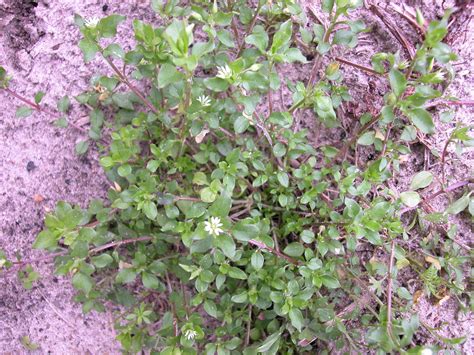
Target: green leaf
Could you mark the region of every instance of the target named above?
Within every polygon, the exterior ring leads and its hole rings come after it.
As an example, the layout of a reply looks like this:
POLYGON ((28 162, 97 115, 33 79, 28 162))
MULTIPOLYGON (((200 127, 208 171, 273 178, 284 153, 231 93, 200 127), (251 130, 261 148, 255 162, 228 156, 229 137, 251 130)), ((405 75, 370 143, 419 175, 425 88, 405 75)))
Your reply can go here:
POLYGON ((305 63, 307 62, 306 58, 301 52, 298 48, 290 48, 286 50, 284 54, 285 61, 290 63, 297 62, 305 63))
POLYGON ((257 226, 258 225, 250 224, 246 221, 248 220, 242 220, 244 221, 240 221, 233 226, 232 232, 235 238, 240 241, 248 241, 248 240, 257 238, 259 234, 259 230, 257 226))
POLYGON ((400 196, 402 203, 411 208, 415 207, 420 203, 421 199, 420 195, 416 192, 412 191, 401 192, 400 196))
POLYGON ((271 349, 273 345, 280 341, 281 333, 283 332, 279 331, 281 332, 274 333, 265 339, 262 343, 257 349, 258 352, 264 353, 271 349))
POLYGON ((324 286, 331 289, 339 288, 340 286, 340 284, 337 278, 333 277, 334 276, 323 275, 321 278, 324 286))
POLYGON ((229 270, 228 275, 233 278, 242 280, 246 280, 247 278, 247 274, 242 270, 236 267, 230 267, 229 270))
POLYGON ((3 82, 5 81, 7 77, 7 73, 4 67, 2 66, 0 66, 0 83, 3 84, 4 84, 3 82))
POLYGON ((212 301, 210 300, 206 300, 204 303, 204 310, 212 317, 217 318, 217 308, 216 304, 212 301))
POLYGON ((105 156, 101 158, 100 157, 100 162, 103 167, 105 168, 109 168, 113 166, 115 164, 113 159, 109 156, 105 156))
POLYGON ((323 11, 329 13, 331 13, 334 6, 334 0, 322 0, 321 6, 323 11))
POLYGON ((125 53, 121 46, 119 44, 113 43, 112 43, 104 49, 103 53, 105 57, 109 57, 109 56, 118 58, 119 59, 124 59, 125 57, 125 53))
POLYGON ((146 216, 151 220, 155 220, 158 214, 157 208, 155 203, 151 201, 145 201, 143 204, 143 205, 142 209, 146 216))
POLYGON ((348 30, 339 30, 335 32, 333 39, 333 43, 335 44, 339 44, 348 46, 352 48, 353 47, 357 44, 357 37, 352 31, 348 30))
POLYGON ((248 298, 247 292, 245 291, 242 292, 238 294, 236 294, 231 297, 231 301, 235 303, 243 303, 247 302, 248 298))
POLYGON ((75 145, 75 151, 77 155, 82 155, 86 153, 89 147, 89 141, 81 141, 75 145))
POLYGON ((287 206, 288 202, 288 196, 286 195, 282 194, 280 195, 279 195, 278 199, 280 206, 284 207, 287 206))
POLYGON ((232 48, 236 47, 235 46, 234 42, 231 35, 229 31, 222 29, 218 31, 217 32, 217 36, 220 42, 226 46, 232 48))
POLYGON ((200 191, 200 196, 202 201, 207 203, 211 203, 215 201, 217 197, 217 193, 216 193, 208 187, 204 188, 200 191))
POLYGON ((256 25, 253 30, 252 34, 248 36, 244 39, 247 44, 253 45, 256 47, 263 53, 265 52, 268 45, 268 41, 269 41, 268 35, 265 30, 261 25, 256 25))
POLYGON ((297 308, 292 308, 289 312, 289 317, 291 321, 291 324, 300 332, 301 332, 304 325, 304 318, 302 312, 297 308))
POLYGON ((328 96, 323 95, 319 95, 315 97, 315 106, 314 108, 317 114, 319 119, 323 122, 325 126, 329 128, 335 128, 338 124, 336 114, 334 110, 332 99, 328 96))
POLYGON ((194 175, 192 183, 200 186, 204 185, 208 185, 207 176, 205 173, 201 172, 196 172, 194 175))
POLYGON ((284 145, 282 143, 278 142, 278 144, 277 142, 273 148, 273 152, 276 157, 283 157, 286 153, 286 149, 284 145))
POLYGON ((204 85, 209 89, 216 92, 221 92, 225 91, 229 88, 229 84, 226 79, 225 81, 224 79, 215 77, 216 78, 208 78, 204 79, 204 85))
POLYGON ((397 290, 397 292, 398 296, 404 299, 408 300, 412 300, 413 297, 412 296, 408 290, 404 287, 399 287, 397 290))
POLYGON ((72 283, 74 287, 78 290, 83 291, 87 296, 89 293, 92 289, 93 284, 90 276, 87 275, 81 272, 77 272, 72 279, 72 283))
POLYGON ((258 271, 259 270, 263 267, 264 262, 264 258, 262 254, 259 252, 254 252, 251 257, 251 264, 254 269, 258 271))
POLYGON ((243 116, 239 116, 234 122, 234 130, 236 134, 240 134, 245 132, 248 129, 249 125, 249 120, 243 116))
POLYGON ((68 110, 70 106, 70 101, 68 96, 64 96, 58 101, 57 106, 58 110, 63 113, 66 113, 68 110))
POLYGON ((163 34, 169 45, 174 55, 182 58, 187 56, 188 52, 189 45, 193 42, 193 24, 189 25, 185 21, 181 20, 174 19, 172 23, 168 26, 163 34))
POLYGON ((104 253, 99 256, 92 257, 91 260, 94 265, 98 268, 103 268, 107 266, 113 262, 113 257, 108 254, 104 253))
POLYGON ((136 277, 136 272, 133 270, 129 268, 125 268, 121 270, 120 270, 116 277, 116 282, 119 283, 130 283, 134 281, 136 277))
POLYGON ((427 45, 431 47, 435 46, 439 42, 443 40, 443 39, 446 35, 448 33, 447 22, 445 18, 442 19, 444 20, 438 21, 431 21, 428 27, 425 40, 427 45))
POLYGON ((451 214, 458 214, 468 207, 470 201, 469 194, 466 194, 452 204, 447 208, 446 213, 451 214))
POLYGON ((26 335, 21 337, 21 343, 25 348, 26 349, 32 351, 37 350, 40 346, 31 341, 31 340, 28 335, 26 335))
POLYGON ((33 245, 34 250, 35 249, 45 249, 52 248, 57 246, 57 239, 53 233, 48 229, 45 229, 39 233, 33 245))
POLYGON ((130 110, 133 110, 134 108, 132 99, 133 97, 131 93, 123 93, 117 92, 112 95, 112 99, 113 101, 118 107, 130 110))
POLYGON ((31 115, 33 111, 29 106, 19 106, 16 111, 16 117, 20 118, 27 117, 31 115))
POLYGON ((118 175, 122 177, 126 177, 130 175, 132 172, 132 167, 128 164, 123 164, 125 165, 121 165, 117 170, 118 175))
POLYGON ((357 144, 366 146, 371 145, 374 143, 375 139, 375 132, 373 131, 369 131, 367 132, 366 132, 357 140, 357 144))
POLYGON ((151 289, 158 289, 160 284, 160 283, 158 279, 155 275, 152 274, 147 272, 143 272, 142 275, 142 282, 144 286, 145 287, 151 289))
POLYGON ((158 76, 158 86, 159 88, 163 88, 169 85, 170 84, 178 82, 184 79, 184 74, 178 71, 175 66, 166 63, 161 66, 158 76))
POLYGON ((280 184, 284 187, 288 187, 289 185, 289 177, 287 173, 282 171, 281 171, 277 173, 277 178, 280 184))
POLYGON ((304 247, 301 243, 295 242, 294 242, 287 245, 284 250, 284 253, 288 255, 293 257, 297 257, 301 256, 304 252, 304 247))
POLYGON ((393 122, 394 118, 395 120, 394 110, 393 106, 387 105, 388 106, 384 106, 381 111, 381 116, 384 123, 388 123, 393 122))
POLYGON ((287 22, 282 23, 279 29, 275 34, 273 38, 273 42, 271 47, 271 51, 274 55, 276 53, 281 49, 288 45, 289 42, 291 38, 292 32, 292 21, 290 20, 285 21, 287 22))
POLYGON ((307 264, 309 269, 314 271, 322 268, 323 264, 321 260, 317 258, 312 258, 308 264, 307 264))
POLYGON ((45 95, 45 93, 41 91, 40 91, 36 93, 34 99, 36 104, 40 104, 40 103, 45 95))
POLYGON ((409 126, 405 126, 400 137, 400 139, 406 142, 411 142, 416 139, 416 132, 417 132, 415 127, 411 125, 407 125, 409 126))
POLYGON ((310 243, 314 242, 315 238, 315 234, 313 231, 309 230, 303 230, 300 235, 303 242, 306 243, 310 243))
POLYGON ((415 190, 427 187, 431 184, 433 180, 433 176, 431 172, 427 171, 421 171, 414 176, 411 183, 410 188, 411 190, 415 190))
POLYGON ((389 73, 389 79, 390 85, 393 91, 398 98, 405 90, 407 85, 407 81, 405 77, 401 72, 396 69, 392 68, 389 73))
POLYGON ((98 25, 98 27, 99 33, 103 36, 101 37, 110 38, 115 36, 117 31, 117 27, 121 22, 125 20, 125 16, 113 14, 114 15, 111 15, 101 19, 98 25))
POLYGON ((214 216, 223 217, 227 217, 231 208, 232 204, 232 201, 229 195, 225 194, 222 194, 216 199, 209 209, 209 212, 214 216))
POLYGON ((234 241, 232 237, 226 234, 221 234, 215 237, 215 246, 217 246, 224 254, 226 256, 229 258, 233 258, 235 256, 236 250, 236 246, 234 241))
POLYGON ((79 43, 79 48, 82 50, 84 58, 84 62, 86 63, 90 62, 94 58, 96 54, 100 49, 100 48, 96 43, 91 40, 87 39, 82 39, 79 43))
POLYGON ((414 108, 406 113, 416 127, 426 134, 431 134, 435 132, 435 127, 431 115, 425 109, 421 108, 414 108))

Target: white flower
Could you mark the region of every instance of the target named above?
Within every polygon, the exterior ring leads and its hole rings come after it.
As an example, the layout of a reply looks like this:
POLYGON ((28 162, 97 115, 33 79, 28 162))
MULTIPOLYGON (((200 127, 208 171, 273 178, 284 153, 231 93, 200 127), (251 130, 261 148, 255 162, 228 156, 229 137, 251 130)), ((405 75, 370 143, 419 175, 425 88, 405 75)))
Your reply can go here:
POLYGON ((353 7, 357 7, 358 5, 358 1, 356 0, 350 0, 349 3, 350 6, 353 7))
POLYGON ((335 254, 340 254, 341 250, 340 248, 335 248, 334 251, 335 254))
POLYGON ((217 70, 218 70, 216 77, 224 79, 229 79, 232 77, 233 73, 232 69, 226 64, 225 66, 217 66, 217 70))
POLYGON ((204 228, 208 233, 212 235, 217 236, 222 233, 224 232, 221 228, 223 225, 219 217, 211 217, 209 221, 204 222, 205 228, 204 228))
POLYGON ((433 79, 439 82, 443 82, 441 81, 445 80, 444 73, 440 71, 437 71, 434 76, 433 79))
POLYGON ((185 331, 184 335, 188 340, 192 340, 196 337, 197 333, 196 331, 192 329, 189 329, 185 331))
POLYGON ((198 103, 199 101, 202 107, 207 107, 211 105, 211 100, 208 96, 202 95, 197 98, 198 103))
POLYGON ((433 351, 432 350, 428 348, 424 348, 420 353, 420 355, 433 355, 433 351))
POLYGON ((100 19, 96 17, 92 17, 92 18, 87 19, 86 18, 84 23, 86 27, 92 29, 96 28, 100 20, 100 19))

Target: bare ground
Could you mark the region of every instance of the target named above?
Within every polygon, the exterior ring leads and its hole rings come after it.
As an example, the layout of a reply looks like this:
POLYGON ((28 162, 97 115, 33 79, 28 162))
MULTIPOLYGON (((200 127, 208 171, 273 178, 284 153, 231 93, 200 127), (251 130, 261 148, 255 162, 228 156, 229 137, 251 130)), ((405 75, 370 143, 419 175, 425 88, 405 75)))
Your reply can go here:
MULTIPOLYGON (((92 152, 82 159, 74 155, 74 143, 85 138, 80 131, 58 129, 51 125, 49 117, 37 114, 25 119, 15 119, 16 102, 1 94, 0 99, 0 192, 0 247, 11 257, 20 254, 27 259, 40 256, 39 252, 31 250, 31 244, 42 227, 44 214, 62 199, 85 206, 93 198, 104 196, 108 184, 97 162, 97 153, 92 152)), ((83 64, 80 51, 76 45, 79 35, 73 23, 73 13, 79 13, 88 17, 117 13, 155 20, 146 0, 123 2, 116 0, 108 2, 89 0, 79 2, 72 0, 55 1, 51 0, 33 1, 0 0, 0 62, 14 75, 13 88, 20 93, 30 97, 40 90, 47 92, 46 102, 54 107, 55 100, 65 94, 78 94, 88 86, 89 78, 101 67, 99 63, 83 64)), ((19 353, 25 351, 19 339, 26 335, 39 346, 38 353, 120 353, 109 315, 93 313, 83 317, 80 307, 72 301, 73 291, 67 278, 52 276, 52 266, 46 262, 39 266, 42 278, 31 290, 24 290, 14 275, 1 275, 0 306, 0 353, 19 353)), ((454 298, 440 306, 435 306, 430 300, 422 298, 417 306, 417 311, 425 322, 434 327, 441 326, 441 335, 448 337, 469 336, 463 347, 464 353, 471 353, 474 347, 472 315, 459 315, 459 309, 454 298)), ((458 78, 448 89, 451 94, 464 98, 473 98, 473 29, 466 3, 466 10, 455 24, 449 38, 460 59, 455 65, 459 73, 458 78)), ((369 66, 371 54, 377 51, 403 51, 400 45, 388 32, 381 21, 368 11, 362 10, 360 14, 372 29, 353 53, 337 53, 357 63, 369 66)), ((351 110, 365 112, 380 101, 386 85, 378 79, 343 66, 352 95, 358 98, 351 110)), ((440 173, 440 168, 432 157, 426 160, 425 146, 411 148, 420 153, 403 166, 395 188, 403 192, 414 172, 428 168, 440 173)), ((461 159, 452 159, 448 165, 448 175, 453 182, 472 174, 473 156, 471 151, 461 159)), ((408 5, 420 7, 429 20, 443 14, 442 1, 405 1, 408 5)), ((446 124, 427 141, 440 151, 454 125, 446 124)), ((310 127, 314 144, 321 144, 325 138, 313 123, 315 118, 303 116, 301 120, 301 127, 310 127)), ((460 224, 459 238, 466 244, 472 243, 472 230, 466 218, 453 221, 460 224)), ((390 11, 412 44, 420 40, 415 32, 405 21, 390 11)), ((458 107, 454 122, 472 123, 472 110, 458 107)), ((287 73, 293 78, 303 79, 312 64, 307 64, 287 73)), ((87 113, 76 106, 73 116, 79 118, 87 113)), ((434 202, 434 207, 445 205, 446 199, 434 202)), ((129 34, 130 21, 121 30, 129 34)), ((346 132, 338 131, 338 135, 344 140, 346 132)), ((362 162, 370 158, 362 154, 360 158, 362 162)))

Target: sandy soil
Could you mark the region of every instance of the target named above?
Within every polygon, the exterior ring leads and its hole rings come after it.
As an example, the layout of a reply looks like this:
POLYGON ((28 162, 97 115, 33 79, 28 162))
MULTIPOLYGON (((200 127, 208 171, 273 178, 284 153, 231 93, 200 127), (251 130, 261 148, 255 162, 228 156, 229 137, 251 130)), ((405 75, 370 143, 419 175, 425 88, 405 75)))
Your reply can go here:
MULTIPOLYGON (((31 244, 42 227, 44 214, 61 199, 84 206, 93 198, 104 196, 108 184, 97 162, 97 153, 91 152, 83 159, 74 155, 74 144, 84 138, 81 132, 70 129, 64 130, 53 127, 46 116, 37 114, 25 119, 15 119, 16 103, 2 94, 0 98, 0 183, 0 247, 12 258, 17 252, 27 258, 35 258, 42 254, 31 250, 31 244), (41 195, 45 201, 35 202, 35 195, 41 195)), ((65 94, 77 94, 87 87, 90 76, 104 68, 97 61, 84 66, 77 44, 79 34, 73 23, 73 13, 79 13, 88 17, 117 13, 155 20, 146 1, 97 1, 52 0, 32 1, 0 0, 0 61, 14 76, 13 89, 31 98, 39 89, 48 93, 44 101, 54 107, 55 100, 65 94)), ((40 347, 37 353, 119 353, 109 315, 99 314, 82 315, 80 306, 71 301, 74 293, 68 279, 55 277, 51 273, 52 267, 46 262, 38 266, 43 278, 29 291, 24 290, 14 275, 0 275, 0 353, 17 353, 25 351, 19 339, 26 335, 40 347)), ((418 310, 428 324, 438 327, 443 321, 449 324, 441 329, 444 336, 460 336, 470 334, 471 338, 462 346, 467 353, 474 348, 472 333, 473 322, 464 316, 458 317, 458 307, 453 299, 437 308, 424 298, 418 305, 418 310)), ((463 23, 458 35, 451 38, 454 47, 461 57, 457 65, 462 74, 450 89, 451 93, 464 98, 473 98, 473 35, 465 37, 465 30, 473 31, 472 24, 463 23)), ((365 9, 361 14, 367 24, 373 28, 372 33, 364 35, 365 41, 354 54, 347 54, 347 58, 368 66, 373 51, 396 51, 401 47, 387 32, 382 23, 365 9)), ((347 75, 346 82, 354 96, 365 94, 354 110, 366 111, 370 103, 379 102, 385 89, 377 79, 343 67, 347 75)), ((397 188, 403 192, 411 175, 426 164, 421 147, 417 160, 408 162, 398 180, 397 188)), ((473 166, 471 154, 449 164, 449 175, 453 180, 465 177, 473 166)), ((409 5, 420 6, 428 18, 442 14, 441 1, 406 1, 409 5)), ((440 150, 454 124, 449 124, 428 140, 440 150)), ((461 220, 460 238, 467 244, 473 236, 468 222, 461 220)), ((472 111, 458 107, 455 121, 472 122, 472 111)), ((414 43, 418 39, 412 28, 399 19, 401 28, 407 33, 407 38, 414 43)), ((301 126, 314 127, 312 117, 302 117, 301 126)), ((80 118, 88 113, 76 106, 71 116, 80 118)), ((130 35, 130 22, 126 22, 121 31, 130 35)), ((321 136, 314 134, 315 144, 322 143, 321 136)))
MULTIPOLYGON (((81 159, 74 154, 75 143, 85 138, 81 132, 71 129, 57 129, 48 122, 52 119, 44 115, 35 114, 26 119, 15 119, 15 110, 17 103, 4 95, 0 95, 0 213, 0 247, 12 258, 18 253, 26 259, 35 258, 41 255, 38 251, 31 251, 31 244, 42 227, 45 211, 53 208, 58 200, 65 200, 85 206, 92 198, 104 196, 108 184, 97 162, 97 154, 91 153, 81 159), (35 195, 43 196, 44 201, 35 203, 35 195)), ((39 90, 46 92, 45 102, 55 108, 55 100, 65 94, 77 94, 87 87, 90 77, 99 67, 94 63, 84 66, 81 53, 77 45, 79 34, 73 22, 74 13, 90 16, 103 16, 110 13, 139 14, 144 12, 144 7, 129 3, 125 5, 118 1, 114 4, 105 5, 104 1, 32 1, 0 0, 0 61, 14 76, 11 88, 30 98, 39 90)), ((0 276, 0 353, 10 352, 17 353, 25 350, 19 339, 27 334, 32 342, 40 346, 39 352, 56 354, 77 353, 120 353, 108 315, 94 314, 83 316, 80 306, 72 301, 74 292, 68 279, 52 276, 52 266, 45 263, 39 267, 42 278, 30 291, 24 290, 15 275, 0 276)), ((82 117, 88 113, 76 108, 70 117, 82 117)))

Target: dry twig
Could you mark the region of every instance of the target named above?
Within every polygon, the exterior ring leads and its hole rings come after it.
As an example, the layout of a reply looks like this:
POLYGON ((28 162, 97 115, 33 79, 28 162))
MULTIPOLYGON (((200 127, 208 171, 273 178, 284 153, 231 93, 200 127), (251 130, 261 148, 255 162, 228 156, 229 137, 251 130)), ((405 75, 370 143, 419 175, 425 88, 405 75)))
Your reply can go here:
POLYGON ((408 41, 399 29, 399 26, 396 25, 382 9, 382 8, 376 5, 372 4, 368 7, 373 13, 379 17, 389 30, 396 39, 401 43, 408 55, 410 60, 413 60, 415 53, 415 49, 413 45, 408 41))

